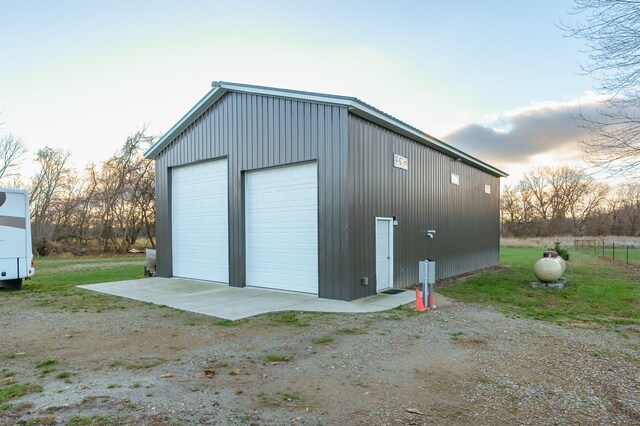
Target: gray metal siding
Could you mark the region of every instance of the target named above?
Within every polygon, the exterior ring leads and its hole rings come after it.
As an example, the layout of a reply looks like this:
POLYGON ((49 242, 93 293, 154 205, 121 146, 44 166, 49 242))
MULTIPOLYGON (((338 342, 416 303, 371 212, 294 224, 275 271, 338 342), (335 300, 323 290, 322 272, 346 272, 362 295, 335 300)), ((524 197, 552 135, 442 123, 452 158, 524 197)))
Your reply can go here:
POLYGON ((498 264, 499 260, 499 178, 479 170, 350 113, 349 118, 349 246, 349 272, 344 284, 355 289, 357 298, 376 293, 375 268, 375 217, 397 217, 398 225, 394 227, 394 287, 404 287, 418 282, 418 261, 432 257, 437 263, 437 277, 442 278, 498 264), (409 158, 408 171, 393 167, 394 153, 409 158), (450 184, 450 172, 460 175, 460 186, 450 184), (427 238, 423 232, 431 228, 437 231, 434 239, 427 238), (360 286, 360 277, 369 277, 369 286, 360 286), (491 195, 484 193, 484 184, 491 185, 491 195))
POLYGON ((216 158, 227 157, 229 178, 229 231, 230 285, 245 286, 245 241, 243 181, 244 171, 307 161, 316 161, 318 166, 319 297, 350 300, 356 297, 353 290, 341 285, 347 270, 347 254, 348 205, 346 188, 348 159, 348 110, 342 107, 249 94, 231 92, 224 95, 156 156, 157 238, 157 260, 158 276, 172 276, 170 190, 171 167, 216 158))

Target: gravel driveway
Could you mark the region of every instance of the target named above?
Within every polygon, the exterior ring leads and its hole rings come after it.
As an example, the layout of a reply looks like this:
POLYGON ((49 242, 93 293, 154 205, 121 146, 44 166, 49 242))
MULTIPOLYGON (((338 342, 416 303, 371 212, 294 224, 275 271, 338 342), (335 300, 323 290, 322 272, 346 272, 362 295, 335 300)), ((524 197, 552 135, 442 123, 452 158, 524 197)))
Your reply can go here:
POLYGON ((438 299, 439 309, 421 315, 404 308, 376 314, 272 314, 234 323, 132 301, 118 301, 124 309, 104 312, 55 312, 46 306, 37 307, 12 293, 9 304, 6 293, 0 293, 0 315, 4 326, 0 339, 0 380, 42 386, 42 390, 9 400, 10 406, 0 404, 0 424, 110 424, 238 424, 261 425, 283 424, 338 425, 506 424, 640 424, 640 343, 636 334, 561 327, 538 321, 509 317, 484 306, 438 299))

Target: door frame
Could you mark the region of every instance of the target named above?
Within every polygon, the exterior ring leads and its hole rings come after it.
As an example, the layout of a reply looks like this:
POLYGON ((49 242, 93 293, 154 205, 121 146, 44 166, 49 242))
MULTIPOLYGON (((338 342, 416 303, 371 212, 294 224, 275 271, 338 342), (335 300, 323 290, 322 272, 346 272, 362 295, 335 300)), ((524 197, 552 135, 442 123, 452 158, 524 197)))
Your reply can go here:
POLYGON ((394 219, 389 217, 376 217, 375 220, 374 234, 375 240, 375 250, 376 284, 376 292, 390 288, 394 287, 393 277, 394 275, 393 264, 394 266, 394 244, 393 237, 394 219), (384 288, 379 288, 378 274, 377 267, 377 254, 378 250, 377 237, 377 226, 379 221, 387 222, 388 230, 388 242, 389 264, 388 273, 389 271, 388 283, 389 281, 389 286, 384 288))

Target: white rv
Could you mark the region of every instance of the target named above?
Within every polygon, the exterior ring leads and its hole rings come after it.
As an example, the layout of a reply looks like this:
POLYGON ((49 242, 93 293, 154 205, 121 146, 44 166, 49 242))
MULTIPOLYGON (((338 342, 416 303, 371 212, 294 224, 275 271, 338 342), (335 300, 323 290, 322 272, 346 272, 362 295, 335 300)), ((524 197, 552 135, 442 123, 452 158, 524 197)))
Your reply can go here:
POLYGON ((0 189, 0 287, 15 289, 21 289, 23 279, 30 279, 35 273, 32 250, 30 217, 29 210, 29 198, 26 191, 15 189, 0 189))

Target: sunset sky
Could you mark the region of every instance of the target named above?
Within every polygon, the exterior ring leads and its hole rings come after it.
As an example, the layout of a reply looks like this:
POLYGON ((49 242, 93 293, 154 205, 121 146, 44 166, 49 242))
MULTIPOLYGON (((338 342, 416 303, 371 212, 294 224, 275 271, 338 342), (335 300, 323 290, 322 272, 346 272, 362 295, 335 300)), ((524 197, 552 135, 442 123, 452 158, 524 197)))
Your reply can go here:
POLYGON ((515 181, 526 168, 539 164, 576 164, 582 158, 577 141, 581 134, 571 115, 596 105, 589 76, 579 75, 580 42, 565 37, 556 25, 562 21, 573 22, 570 0, 500 2, 372 1, 224 1, 22 1, 0 0, 0 134, 10 133, 23 139, 31 151, 24 168, 31 171, 34 153, 43 146, 69 148, 75 166, 81 168, 89 162, 101 162, 116 151, 128 135, 148 124, 150 134, 163 134, 209 90, 211 81, 218 80, 354 96, 510 173, 515 181))

